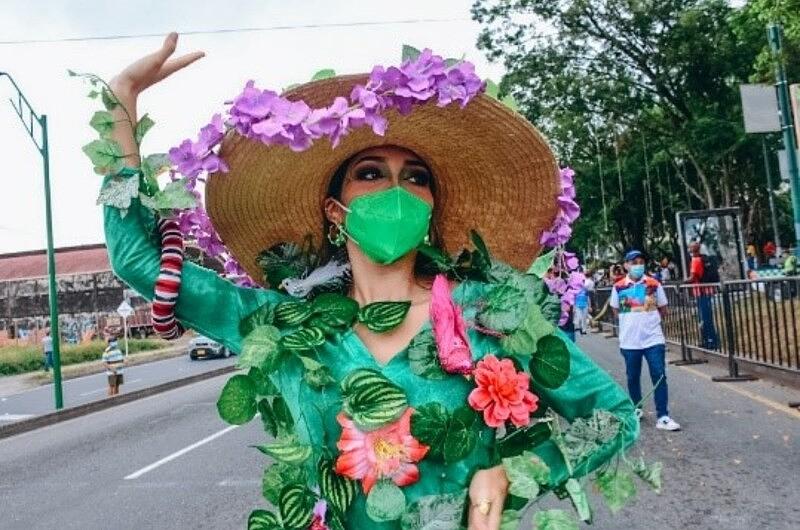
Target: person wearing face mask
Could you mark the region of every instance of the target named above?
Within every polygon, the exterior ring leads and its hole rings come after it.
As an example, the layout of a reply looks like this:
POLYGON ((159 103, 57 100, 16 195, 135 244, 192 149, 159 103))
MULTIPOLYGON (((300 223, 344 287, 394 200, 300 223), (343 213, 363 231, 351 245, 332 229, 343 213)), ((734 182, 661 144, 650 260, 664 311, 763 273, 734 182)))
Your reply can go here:
MULTIPOLYGON (((611 293, 610 304, 619 323, 620 350, 625 362, 628 388, 632 400, 637 406, 642 408, 641 372, 643 359, 646 360, 652 383, 655 387, 654 396, 657 417, 656 428, 669 431, 680 430, 680 425, 670 417, 668 407, 668 388, 666 375, 665 340, 661 322, 667 311, 668 302, 663 288, 657 280, 645 274, 645 260, 642 252, 638 250, 631 250, 624 256, 624 265, 628 275, 615 283, 611 293)), ((637 410, 641 417, 641 408, 637 410)))
MULTIPOLYGON (((377 65, 371 73, 318 79, 289 89, 281 96, 249 86, 233 102, 218 154, 230 170, 209 174, 204 196, 210 224, 254 284, 243 288, 181 257, 181 233, 136 197, 123 215, 111 204, 104 207, 104 228, 114 273, 145 297, 162 304, 153 321, 166 327, 176 321, 241 353, 239 365, 246 369, 227 383, 217 406, 227 422, 241 425, 259 413, 271 438, 261 449, 275 459, 266 470, 264 495, 280 514, 259 509, 251 512, 248 527, 327 528, 390 530, 441 524, 450 528, 458 518, 471 529, 499 529, 504 510, 517 510, 503 462, 502 439, 536 422, 535 409, 550 410, 570 421, 600 413, 613 415, 620 430, 576 462, 565 461, 555 440, 514 441, 550 467, 544 486, 551 491, 593 471, 632 444, 640 431, 634 408, 626 393, 545 317, 531 292, 542 279, 526 272, 540 253, 542 236, 558 219, 562 180, 555 157, 543 137, 523 116, 479 91, 461 106, 446 101, 483 85, 466 62, 457 72, 427 50, 416 60, 386 70, 377 65), (317 137, 312 144, 287 143, 316 125, 335 132, 350 121, 362 121, 396 95, 398 104, 369 127, 356 128, 333 142, 317 137), (567 375, 531 373, 531 354, 543 355, 555 351, 567 375), (404 72, 438 82, 421 88, 417 77, 393 93, 364 95, 386 83, 403 83, 404 72), (282 133, 281 140, 268 145, 245 133, 255 130, 264 135, 282 133), (516 314, 529 318, 544 337, 533 340, 516 314), (441 103, 413 103, 441 90, 441 103)), ((128 66, 109 84, 127 112, 112 111, 119 125, 111 135, 125 153, 139 153, 129 123, 136 123, 136 99, 143 90, 202 57, 200 52, 170 59, 178 36, 172 33, 161 49, 128 66)), ((125 156, 125 169, 105 179, 143 178, 138 155, 125 156)), ((216 126, 206 126, 200 133, 213 136, 216 126)))

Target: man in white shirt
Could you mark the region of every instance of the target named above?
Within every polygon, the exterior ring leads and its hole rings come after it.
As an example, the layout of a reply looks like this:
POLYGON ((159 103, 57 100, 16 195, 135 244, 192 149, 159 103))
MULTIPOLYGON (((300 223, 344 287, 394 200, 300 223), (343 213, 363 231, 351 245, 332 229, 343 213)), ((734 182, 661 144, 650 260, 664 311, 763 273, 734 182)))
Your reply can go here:
POLYGON ((641 251, 632 250, 625 255, 624 265, 628 274, 612 286, 610 304, 619 322, 619 335, 621 355, 625 358, 628 388, 631 398, 637 407, 641 407, 642 396, 640 379, 643 357, 647 362, 650 376, 655 389, 654 394, 657 416, 656 428, 663 430, 674 431, 680 429, 680 425, 670 418, 668 411, 668 389, 666 377, 665 340, 661 325, 662 316, 666 316, 667 306, 667 299, 662 286, 657 280, 645 274, 645 260, 641 251))

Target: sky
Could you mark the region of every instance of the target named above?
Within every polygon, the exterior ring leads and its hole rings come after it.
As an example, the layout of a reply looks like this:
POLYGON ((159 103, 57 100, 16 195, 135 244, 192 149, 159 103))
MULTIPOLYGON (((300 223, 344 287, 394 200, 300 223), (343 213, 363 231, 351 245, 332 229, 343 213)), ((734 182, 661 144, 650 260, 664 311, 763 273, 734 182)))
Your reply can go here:
MULTIPOLYGON (((309 79, 319 69, 332 68, 338 73, 368 72, 374 64, 398 64, 402 44, 430 48, 444 57, 463 57, 475 63, 479 76, 501 79, 503 66, 489 63, 475 45, 480 27, 469 18, 470 0, 355 1, 351 0, 227 0, 223 2, 199 2, 195 0, 154 1, 42 0, 0 0, 0 70, 11 74, 37 113, 48 115, 54 243, 58 247, 103 242, 101 210, 95 203, 101 180, 80 148, 96 138, 88 123, 94 111, 102 109, 100 103, 85 97, 90 88, 81 80, 67 76, 66 69, 94 73, 108 80, 131 61, 158 48, 169 31, 190 32, 229 29, 342 24, 369 22, 396 22, 369 26, 298 28, 281 30, 181 35, 175 56, 199 49, 207 53, 205 58, 146 91, 139 99, 139 114, 149 113, 156 123, 143 141, 142 154, 165 152, 185 138, 194 136, 213 114, 225 110, 224 102, 238 94, 249 78, 262 88, 277 89, 309 79), (156 36, 118 39, 86 40, 63 40, 76 38, 143 34, 156 36), (436 20, 445 22, 395 23, 408 20, 436 20)), ((6 79, 0 79, 0 159, 4 165, 0 195, 0 254, 46 247, 42 159, 8 100, 14 92, 6 79)))

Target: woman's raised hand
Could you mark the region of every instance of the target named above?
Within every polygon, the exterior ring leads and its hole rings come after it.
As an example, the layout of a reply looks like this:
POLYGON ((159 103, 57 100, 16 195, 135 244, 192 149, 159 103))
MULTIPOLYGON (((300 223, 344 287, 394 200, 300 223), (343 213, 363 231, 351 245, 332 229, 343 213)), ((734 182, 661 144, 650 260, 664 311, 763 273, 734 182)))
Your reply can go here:
POLYGON ((135 140, 134 129, 137 119, 137 99, 141 92, 179 70, 189 65, 204 56, 204 52, 198 51, 183 55, 176 58, 170 58, 176 49, 178 34, 172 31, 165 39, 160 49, 135 61, 124 69, 110 81, 109 85, 120 105, 111 111, 113 116, 117 123, 112 133, 112 139, 118 143, 126 155, 124 159, 125 166, 138 167, 140 162, 138 146, 135 140))
POLYGON ((170 58, 176 48, 178 37, 178 33, 172 32, 165 39, 160 49, 137 60, 129 65, 113 78, 110 85, 118 97, 135 97, 149 87, 155 84, 177 71, 191 64, 205 55, 203 51, 196 51, 174 58, 170 58))

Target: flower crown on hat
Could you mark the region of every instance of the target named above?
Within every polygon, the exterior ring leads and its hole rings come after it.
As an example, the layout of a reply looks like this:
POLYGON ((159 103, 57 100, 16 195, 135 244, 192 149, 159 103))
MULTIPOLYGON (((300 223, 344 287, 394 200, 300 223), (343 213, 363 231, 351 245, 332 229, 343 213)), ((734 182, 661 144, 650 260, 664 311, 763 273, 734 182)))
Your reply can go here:
MULTIPOLYGON (((109 138, 115 122, 109 111, 121 104, 106 82, 93 74, 68 74, 87 78, 93 88, 88 97, 101 99, 107 110, 95 112, 90 122, 101 138, 83 147, 99 174, 113 173, 101 191, 97 203, 117 207, 125 214, 133 199, 138 198, 144 206, 164 217, 175 217, 184 236, 194 239, 205 254, 223 261, 225 273, 246 285, 255 285, 225 246, 208 217, 197 184, 206 182, 211 174, 228 172, 228 165, 219 155, 219 147, 228 130, 270 146, 285 146, 294 151, 305 151, 316 141, 327 137, 333 148, 354 129, 369 126, 375 134, 383 136, 387 128, 386 112, 393 109, 405 116, 416 106, 432 103, 443 107, 457 102, 463 109, 474 97, 484 92, 491 97, 499 97, 497 84, 476 76, 474 65, 468 61, 442 58, 426 48, 422 52, 404 45, 402 64, 386 68, 377 64, 372 70, 365 85, 355 85, 348 98, 338 97, 327 107, 313 108, 303 101, 292 101, 274 91, 256 88, 254 80, 248 81, 240 94, 228 102, 225 120, 218 112, 200 130, 196 140, 186 139, 168 152, 141 157, 142 186, 130 172, 120 174, 125 156, 118 144, 109 138), (172 181, 160 190, 156 177, 166 171, 172 181)), ((566 167, 561 172, 562 194, 557 198, 560 208, 553 227, 542 234, 541 243, 553 247, 562 246, 571 236, 570 224, 578 217, 579 209, 574 200, 573 171, 566 167)), ((134 126, 137 147, 154 122, 146 113, 134 126)), ((322 70, 311 81, 336 76, 333 70, 322 70)), ((512 109, 518 110, 512 96, 506 96, 501 101, 512 109)))

